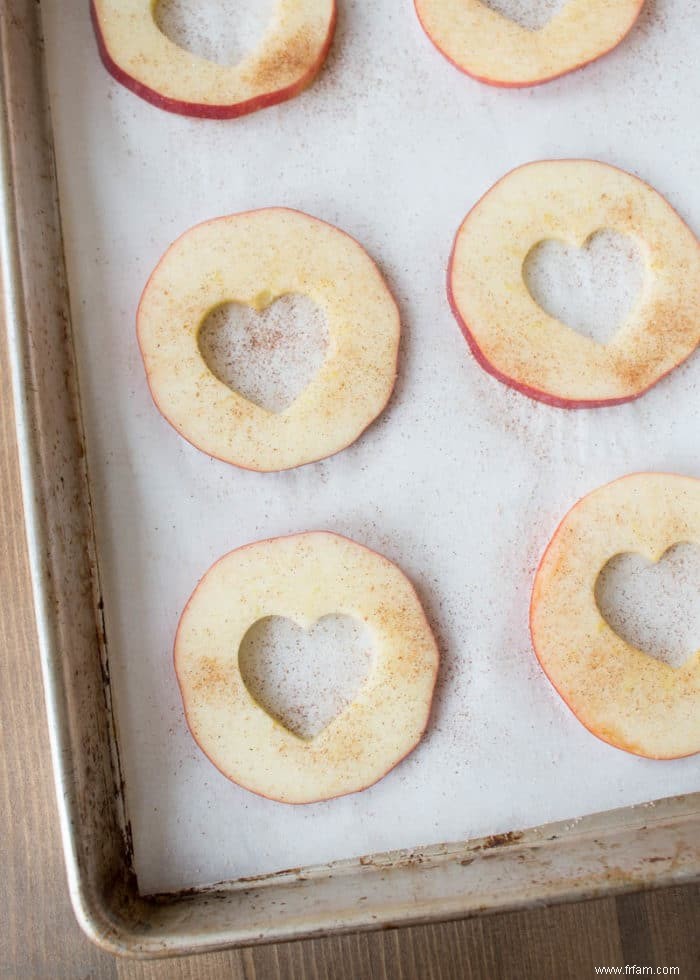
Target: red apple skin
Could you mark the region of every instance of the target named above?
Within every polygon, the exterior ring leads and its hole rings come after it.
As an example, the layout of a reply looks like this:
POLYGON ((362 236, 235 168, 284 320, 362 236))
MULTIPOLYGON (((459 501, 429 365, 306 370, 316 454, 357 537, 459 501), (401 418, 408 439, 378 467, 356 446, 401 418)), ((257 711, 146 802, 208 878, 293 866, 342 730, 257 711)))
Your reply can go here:
MULTIPOLYGON (((424 723, 419 734, 411 747, 384 772, 375 779, 351 793, 341 793, 299 803, 290 803, 265 794, 235 779, 221 768, 211 758, 196 737, 190 723, 185 699, 182 695, 183 687, 177 669, 175 656, 180 630, 187 610, 203 578, 214 568, 231 554, 261 544, 271 544, 279 540, 304 537, 309 534, 324 533, 345 540, 395 565, 378 552, 337 532, 322 531, 298 532, 250 543, 225 554, 216 561, 199 580, 185 606, 178 622, 173 648, 173 666, 182 698, 184 715, 191 736, 208 761, 229 781, 247 791, 272 802, 294 807, 307 806, 328 801, 361 792, 377 784, 405 760, 415 749, 422 740, 428 728, 432 712, 439 667, 439 654, 435 659, 431 697, 427 705, 424 723)), ((401 573, 409 583, 429 632, 433 634, 419 598, 414 587, 401 568, 401 573)))
MULTIPOLYGON (((514 168, 506 174, 487 190, 470 210, 460 225, 451 252, 447 270, 447 295, 451 310, 475 359, 484 370, 507 386, 533 399, 557 408, 570 409, 590 409, 619 406, 640 398, 693 356, 694 350, 663 373, 644 389, 631 395, 617 398, 594 400, 580 400, 564 398, 519 382, 499 370, 484 354, 459 309, 452 288, 452 276, 454 260, 459 233, 471 214, 490 194, 493 190, 514 173, 532 164, 528 163, 514 168)), ((597 163, 601 166, 617 171, 635 179, 658 194, 651 185, 621 168, 603 162, 572 158, 567 158, 560 160, 546 160, 537 162, 597 163)), ((666 205, 681 222, 692 232, 689 225, 664 198, 666 205)), ((700 249, 700 241, 696 237, 696 244, 700 249)))
POLYGON ((443 57, 462 73, 479 82, 495 87, 507 89, 513 89, 537 87, 580 70, 604 57, 621 44, 632 31, 641 13, 645 0, 639 0, 636 14, 625 32, 607 48, 588 60, 583 61, 555 74, 541 78, 518 82, 507 82, 493 79, 471 72, 448 55, 437 43, 427 29, 420 15, 418 8, 417 0, 414 0, 414 7, 420 24, 430 41, 443 57))
MULTIPOLYGON (((534 579, 529 612, 529 628, 533 649, 543 672, 554 689, 573 714, 576 719, 584 728, 601 741, 615 748, 636 756, 654 761, 670 761, 677 759, 688 758, 699 753, 694 752, 677 755, 651 755, 640 750, 638 746, 621 740, 617 740, 589 726, 576 712, 564 694, 547 671, 538 652, 536 634, 533 623, 534 617, 538 603, 537 584, 538 575, 549 551, 570 514, 574 512, 591 494, 587 494, 575 503, 567 512, 559 523, 546 548, 539 563, 534 579)), ((609 483, 595 489, 592 493, 625 479, 648 475, 665 476, 673 476, 678 475, 657 471, 648 471, 628 474, 609 483)))
POLYGON ((199 103, 191 103, 170 98, 159 93, 130 76, 111 58, 102 33, 94 1, 90 0, 90 12, 101 60, 113 78, 135 94, 156 107, 168 112, 191 117, 222 120, 236 118, 288 100, 299 94, 310 85, 322 67, 332 43, 337 21, 337 4, 334 0, 332 18, 324 45, 317 60, 300 80, 291 85, 279 90, 263 94, 253 99, 230 105, 215 105, 199 103))
MULTIPOLYGON (((147 370, 146 377, 152 399, 157 409, 162 416, 182 438, 196 449, 219 461, 250 472, 282 472, 286 469, 296 469, 300 466, 307 466, 325 459, 329 459, 343 451, 360 439, 384 412, 392 397, 395 383, 398 373, 398 361, 400 349, 397 343, 394 371, 394 384, 377 415, 349 442, 332 453, 322 455, 297 466, 284 467, 277 470, 259 469, 243 465, 212 454, 203 449, 194 442, 179 428, 177 424, 164 413, 156 401, 147 370)), ((378 265, 355 238, 336 226, 294 208, 272 206, 267 208, 257 209, 238 213, 243 215, 268 210, 283 210, 302 215, 329 227, 348 238, 363 250, 372 263, 383 282, 384 278, 378 265)), ((137 343, 143 360, 144 354, 140 340, 138 325, 143 296, 165 257, 178 242, 196 228, 223 219, 215 218, 200 223, 187 230, 175 240, 163 255, 146 283, 137 309, 136 322, 137 343)), ((400 311, 393 294, 389 289, 390 296, 397 312, 397 317, 400 322, 400 311)))

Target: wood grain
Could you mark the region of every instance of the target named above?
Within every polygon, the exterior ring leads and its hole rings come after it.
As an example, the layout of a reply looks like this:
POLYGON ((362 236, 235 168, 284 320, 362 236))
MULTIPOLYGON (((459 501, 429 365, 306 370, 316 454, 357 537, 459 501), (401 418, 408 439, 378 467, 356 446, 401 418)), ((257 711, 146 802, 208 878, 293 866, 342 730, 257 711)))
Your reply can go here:
POLYGON ((2 680, 0 687, 0 861, 3 900, 0 921, 0 977, 15 980, 228 980, 506 980, 564 980, 595 976, 594 966, 631 964, 680 967, 680 978, 700 979, 700 885, 520 913, 513 913, 455 922, 277 945, 176 960, 146 963, 114 959, 93 947, 77 928, 68 899, 56 815, 39 666, 30 595, 4 337, 0 353, 0 656, 2 680))

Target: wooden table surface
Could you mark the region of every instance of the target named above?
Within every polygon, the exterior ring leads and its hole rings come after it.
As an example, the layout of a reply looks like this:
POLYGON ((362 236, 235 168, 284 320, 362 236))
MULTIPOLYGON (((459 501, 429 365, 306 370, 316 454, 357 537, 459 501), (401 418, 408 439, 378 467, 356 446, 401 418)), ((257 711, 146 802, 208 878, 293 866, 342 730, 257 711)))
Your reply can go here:
POLYGON ((118 960, 94 948, 77 927, 68 899, 56 815, 39 666, 29 586, 4 338, 0 347, 0 621, 2 681, 0 688, 0 865, 2 900, 0 919, 0 977, 60 980, 178 978, 273 980, 280 978, 319 980, 454 980, 514 978, 540 980, 595 977, 595 966, 638 965, 677 967, 683 980, 700 979, 700 885, 525 912, 496 915, 458 922, 285 944, 153 963, 118 960))

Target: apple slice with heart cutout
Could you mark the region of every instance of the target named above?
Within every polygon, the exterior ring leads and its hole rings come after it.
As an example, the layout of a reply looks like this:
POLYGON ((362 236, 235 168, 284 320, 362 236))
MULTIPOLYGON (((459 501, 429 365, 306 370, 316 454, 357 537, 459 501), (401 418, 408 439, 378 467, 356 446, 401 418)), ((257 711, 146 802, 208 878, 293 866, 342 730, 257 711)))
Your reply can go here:
POLYGON ((625 477, 596 490, 578 502, 562 521, 547 548, 535 576, 530 609, 530 625, 534 650, 547 677, 583 725, 605 742, 634 754, 655 759, 671 759, 700 753, 700 649, 678 668, 639 650, 616 633, 603 616, 596 600, 596 587, 601 572, 615 555, 634 553, 653 563, 658 562, 675 543, 700 545, 700 480, 665 473, 640 473, 625 477))
POLYGON ((288 469, 333 455, 354 442, 385 408, 396 380, 400 322, 397 306, 375 263, 353 238, 323 221, 287 208, 270 208, 207 221, 185 233, 165 253, 146 285, 137 313, 137 334, 151 392, 158 409, 182 436, 209 455, 243 468, 266 472, 288 469), (212 312, 234 302, 262 312, 282 296, 307 296, 324 315, 327 328, 327 353, 316 375, 284 411, 270 411, 231 388, 212 371, 203 354, 199 336, 212 312))
POLYGON ((644 0, 567 0, 540 29, 527 28, 481 0, 415 0, 416 11, 424 30, 437 49, 457 68, 479 81, 502 87, 527 87, 542 84, 580 68, 606 54, 619 45, 631 30, 641 11, 644 0))
POLYGON ((560 160, 529 163, 505 175, 471 210, 458 230, 449 264, 447 289, 451 308, 478 363, 499 380, 533 398, 560 408, 587 408, 621 404, 643 394, 693 353, 700 342, 700 243, 682 219, 656 191, 637 178, 612 166, 589 160, 560 160), (603 345, 547 314, 529 292, 523 270, 530 254, 541 242, 553 239, 581 248, 600 230, 610 230, 633 240, 644 259, 644 281, 640 297, 611 341, 603 345))
POLYGON ((439 659, 436 643, 414 588, 394 563, 365 547, 332 532, 309 532, 248 544, 218 560, 197 585, 182 615, 175 640, 174 661, 188 725, 200 748, 226 777, 254 793, 280 802, 299 804, 326 800, 365 789, 383 777, 416 747, 428 724, 439 659), (255 623, 271 616, 286 617, 307 631, 328 615, 346 615, 365 624, 372 637, 375 655, 366 680, 352 703, 312 738, 303 738, 286 728, 256 701, 241 675, 240 646, 255 623))
POLYGON ((147 101, 167 111, 196 117, 218 119, 234 118, 294 97, 309 85, 320 70, 332 42, 337 14, 335 0, 278 0, 273 20, 259 47, 238 64, 227 66, 199 57, 174 43, 160 30, 155 17, 153 0, 91 0, 91 12, 100 54, 106 67, 116 80, 147 101))

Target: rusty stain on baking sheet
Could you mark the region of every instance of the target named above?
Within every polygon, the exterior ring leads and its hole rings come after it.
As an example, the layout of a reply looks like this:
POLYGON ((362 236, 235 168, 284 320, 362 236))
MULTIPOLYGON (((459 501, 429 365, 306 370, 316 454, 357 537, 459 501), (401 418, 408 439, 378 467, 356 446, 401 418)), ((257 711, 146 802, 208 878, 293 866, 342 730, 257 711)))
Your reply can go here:
MULTIPOLYGON (((206 886, 183 889, 173 892, 159 893, 148 897, 150 901, 164 902, 189 898, 198 895, 214 895, 219 897, 242 885, 257 885, 266 886, 282 879, 290 879, 295 884, 310 880, 314 877, 333 878, 334 871, 354 862, 341 861, 312 869, 297 867, 259 875, 241 877, 234 880, 222 881, 206 886)), ((427 865, 435 867, 440 859, 456 858, 452 848, 444 844, 425 849, 361 856, 357 861, 358 867, 383 871, 427 865)), ((458 861, 461 866, 467 866, 476 860, 479 852, 514 843, 524 836, 524 832, 511 832, 500 835, 495 835, 475 844, 464 843, 460 847, 473 853, 469 856, 458 861)))
POLYGON ((512 831, 504 833, 492 835, 485 838, 484 842, 479 849, 485 850, 510 845, 522 839, 525 833, 521 832, 512 831))
POLYGON ((236 882, 255 883, 269 880, 273 880, 277 878, 291 876, 298 876, 302 873, 302 868, 298 867, 297 868, 287 869, 278 871, 271 874, 262 874, 238 878, 236 882))

